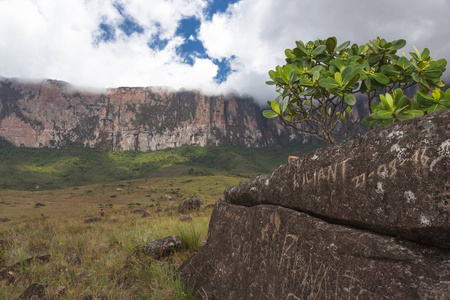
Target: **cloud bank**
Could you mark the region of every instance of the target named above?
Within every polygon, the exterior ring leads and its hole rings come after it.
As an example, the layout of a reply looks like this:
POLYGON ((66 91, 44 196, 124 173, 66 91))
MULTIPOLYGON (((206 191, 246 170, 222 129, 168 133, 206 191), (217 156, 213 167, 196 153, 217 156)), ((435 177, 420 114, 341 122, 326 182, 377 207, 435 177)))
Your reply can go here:
POLYGON ((259 0, 224 1, 216 0, 128 0, 116 1, 94 0, 0 0, 0 75, 7 77, 34 78, 50 78, 67 81, 76 85, 96 87, 141 86, 169 86, 175 88, 199 89, 208 93, 224 93, 232 91, 253 96, 262 103, 275 97, 274 88, 265 85, 268 70, 284 62, 284 49, 294 47, 296 39, 305 41, 336 36, 340 42, 347 40, 358 43, 364 43, 379 36, 391 40, 403 38, 408 42, 404 52, 412 51, 413 45, 420 49, 428 46, 433 57, 450 59, 450 17, 450 0, 421 1, 417 0, 378 1, 332 0, 305 0, 301 1, 259 0))

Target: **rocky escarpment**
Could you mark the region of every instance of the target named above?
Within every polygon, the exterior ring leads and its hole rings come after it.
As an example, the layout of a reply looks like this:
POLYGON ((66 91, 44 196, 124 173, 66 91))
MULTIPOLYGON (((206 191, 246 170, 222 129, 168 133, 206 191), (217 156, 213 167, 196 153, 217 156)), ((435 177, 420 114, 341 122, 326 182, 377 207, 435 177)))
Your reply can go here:
POLYGON ((225 202, 218 202, 213 211, 206 245, 180 267, 179 272, 186 284, 194 286, 203 299, 450 299, 450 109, 372 131, 360 138, 343 145, 323 148, 276 170, 272 175, 259 177, 225 191, 225 202))
POLYGON ((176 92, 160 88, 125 88, 109 89, 105 92, 85 91, 79 90, 63 82, 48 80, 37 83, 24 83, 16 80, 0 79, 0 136, 17 146, 34 147, 62 147, 70 143, 77 143, 89 147, 99 147, 111 150, 155 150, 186 145, 204 146, 209 145, 238 145, 248 147, 266 147, 291 141, 308 142, 310 138, 290 130, 282 125, 276 120, 268 120, 262 117, 260 108, 249 98, 214 96, 207 96, 194 91, 184 91, 176 92))

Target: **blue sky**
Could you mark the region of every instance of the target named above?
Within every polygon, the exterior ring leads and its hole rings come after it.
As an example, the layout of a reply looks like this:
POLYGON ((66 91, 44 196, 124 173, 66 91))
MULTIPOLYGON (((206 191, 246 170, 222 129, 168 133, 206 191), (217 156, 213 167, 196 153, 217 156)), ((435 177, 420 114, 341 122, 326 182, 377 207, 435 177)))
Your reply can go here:
MULTIPOLYGON (((202 23, 202 17, 206 20, 211 20, 217 14, 222 14, 226 12, 229 6, 239 1, 237 0, 215 0, 208 3, 203 10, 203 16, 196 15, 183 17, 179 22, 174 35, 184 38, 184 42, 178 46, 176 52, 182 59, 183 63, 193 66, 196 58, 210 59, 218 68, 217 73, 214 79, 218 84, 224 82, 233 71, 230 64, 230 60, 236 57, 232 55, 229 57, 223 57, 219 59, 210 57, 202 43, 198 38, 198 34, 202 23)), ((143 34, 145 30, 134 17, 127 12, 124 3, 117 1, 112 4, 123 19, 118 24, 110 23, 106 19, 99 24, 98 32, 95 37, 95 44, 115 42, 119 30, 124 34, 129 37, 134 34, 143 34)), ((169 39, 162 38, 158 32, 152 36, 147 44, 150 49, 157 51, 161 51, 167 46, 169 39)))
POLYGON ((274 0, 28 0, 0 0, 0 76, 40 79, 49 78, 66 81, 76 85, 102 88, 124 86, 162 86, 174 88, 197 89, 210 94, 227 93, 231 92, 253 96, 262 103, 276 96, 273 88, 264 84, 268 78, 267 71, 284 62, 284 49, 294 47, 296 39, 305 41, 336 36, 341 41, 350 40, 357 43, 364 43, 379 36, 391 40, 403 38, 408 42, 405 52, 411 51, 414 45, 419 49, 430 48, 433 57, 450 59, 450 5, 449 0, 422 1, 418 0, 377 1, 351 0, 300 0, 294 1, 274 0))

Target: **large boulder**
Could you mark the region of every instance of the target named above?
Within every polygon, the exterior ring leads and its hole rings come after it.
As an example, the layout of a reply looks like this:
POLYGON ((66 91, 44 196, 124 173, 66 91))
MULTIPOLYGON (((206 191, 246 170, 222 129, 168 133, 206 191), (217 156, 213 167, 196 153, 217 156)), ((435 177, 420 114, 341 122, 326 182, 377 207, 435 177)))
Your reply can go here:
POLYGON ((450 254, 448 250, 430 247, 388 236, 340 225, 331 224, 318 218, 283 207, 267 205, 248 207, 234 205, 219 201, 212 214, 207 242, 194 257, 183 263, 179 270, 180 275, 186 283, 195 287, 203 299, 391 299, 450 299, 450 254))
POLYGON ((270 176, 261 176, 225 191, 225 202, 219 201, 213 210, 206 244, 197 254, 181 265, 179 272, 183 281, 194 288, 205 299, 450 299, 450 109, 376 130, 343 145, 326 147, 278 169, 270 176))
POLYGON ((227 189, 225 193, 225 200, 236 205, 252 206, 260 204, 271 204, 290 208, 313 215, 332 222, 349 225, 440 247, 450 249, 450 109, 407 121, 397 123, 385 128, 381 127, 371 131, 364 136, 343 145, 326 147, 313 152, 297 161, 279 168, 271 175, 258 177, 240 185, 227 189))

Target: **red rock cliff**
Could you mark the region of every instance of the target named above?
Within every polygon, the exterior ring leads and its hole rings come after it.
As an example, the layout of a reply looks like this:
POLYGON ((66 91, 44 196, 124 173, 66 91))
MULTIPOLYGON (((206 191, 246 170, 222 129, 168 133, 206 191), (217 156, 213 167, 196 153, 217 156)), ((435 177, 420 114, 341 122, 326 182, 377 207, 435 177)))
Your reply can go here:
POLYGON ((109 89, 105 92, 79 91, 67 83, 51 80, 46 80, 39 83, 24 83, 9 79, 0 79, 0 136, 17 146, 34 147, 62 147, 70 143, 77 143, 89 147, 99 147, 111 150, 137 150, 144 151, 191 145, 203 146, 210 145, 237 145, 249 147, 265 147, 293 140, 309 142, 309 138, 292 131, 282 125, 276 120, 269 120, 262 117, 261 110, 250 98, 207 96, 195 91, 184 91, 176 92, 160 88, 125 88, 109 89))

